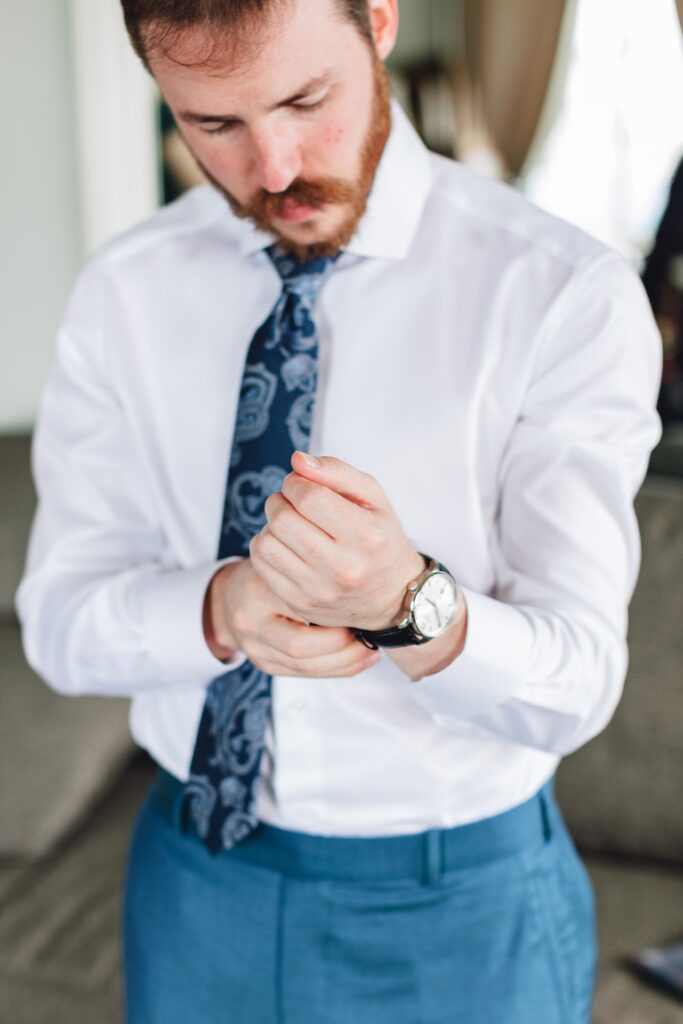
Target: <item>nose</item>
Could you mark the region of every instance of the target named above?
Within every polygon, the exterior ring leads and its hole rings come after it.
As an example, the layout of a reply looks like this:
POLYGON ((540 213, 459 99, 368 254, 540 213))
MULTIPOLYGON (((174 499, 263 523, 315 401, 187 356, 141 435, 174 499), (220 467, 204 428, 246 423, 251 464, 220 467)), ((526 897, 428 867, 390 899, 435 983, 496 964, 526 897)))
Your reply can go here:
POLYGON ((255 177, 259 186, 269 192, 275 193, 284 192, 300 173, 301 163, 298 139, 290 133, 280 132, 268 128, 252 132, 255 177))

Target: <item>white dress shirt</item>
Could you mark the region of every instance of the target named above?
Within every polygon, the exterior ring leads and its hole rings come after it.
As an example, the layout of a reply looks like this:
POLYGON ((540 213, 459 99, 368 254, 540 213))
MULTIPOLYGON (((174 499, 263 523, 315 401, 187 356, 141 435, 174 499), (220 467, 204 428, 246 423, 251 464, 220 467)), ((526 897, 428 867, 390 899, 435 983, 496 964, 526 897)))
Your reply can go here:
MULTIPOLYGON (((632 502, 661 429, 654 407, 660 373, 660 341, 639 280, 622 258, 579 230, 533 207, 520 194, 427 151, 395 102, 394 125, 360 229, 322 290, 316 306, 321 365, 310 451, 336 456, 377 477, 415 546, 449 566, 468 602, 469 622, 465 650, 448 668, 415 684, 385 655, 377 666, 351 679, 276 678, 257 799, 258 816, 281 827, 341 836, 395 834, 464 823, 502 811, 526 799, 554 772, 559 759, 603 729, 619 701, 627 664, 627 608, 639 570, 640 548, 632 502)), ((100 250, 81 272, 66 310, 34 437, 32 465, 40 499, 17 603, 28 661, 52 687, 67 694, 130 695, 132 733, 157 761, 182 780, 187 777, 207 683, 226 669, 208 650, 202 631, 202 603, 216 560, 231 441, 245 353, 279 295, 280 281, 263 249, 271 239, 232 215, 223 197, 208 185, 192 191, 100 250)))

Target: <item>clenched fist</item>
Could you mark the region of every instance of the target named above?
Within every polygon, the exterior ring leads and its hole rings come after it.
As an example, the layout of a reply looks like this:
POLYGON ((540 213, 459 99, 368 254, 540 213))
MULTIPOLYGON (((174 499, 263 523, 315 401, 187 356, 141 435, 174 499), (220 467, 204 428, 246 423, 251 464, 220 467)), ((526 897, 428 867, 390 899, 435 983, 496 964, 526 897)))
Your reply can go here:
POLYGON ((354 626, 375 630, 392 626, 399 615, 408 583, 424 570, 424 559, 414 550, 380 484, 373 477, 333 457, 314 458, 296 451, 291 459, 294 471, 285 478, 281 492, 271 495, 265 503, 266 525, 250 544, 250 562, 265 585, 303 621, 324 626, 354 626))
POLYGON ((320 628, 310 625, 276 596, 255 572, 248 558, 224 566, 213 578, 207 591, 204 621, 207 641, 215 656, 225 658, 236 651, 241 651, 259 668, 271 675, 318 677, 342 677, 353 676, 377 663, 379 657, 362 646, 347 628, 320 628))

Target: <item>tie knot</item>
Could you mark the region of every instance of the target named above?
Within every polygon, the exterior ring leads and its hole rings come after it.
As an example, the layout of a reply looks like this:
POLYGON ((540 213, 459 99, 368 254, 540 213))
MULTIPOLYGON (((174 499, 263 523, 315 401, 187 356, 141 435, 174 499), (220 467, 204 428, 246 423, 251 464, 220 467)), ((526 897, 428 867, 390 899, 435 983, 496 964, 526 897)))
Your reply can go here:
POLYGON ((275 246, 269 246, 266 251, 282 280, 284 290, 312 300, 314 299, 329 273, 338 255, 316 258, 305 261, 301 261, 292 255, 284 253, 275 246))

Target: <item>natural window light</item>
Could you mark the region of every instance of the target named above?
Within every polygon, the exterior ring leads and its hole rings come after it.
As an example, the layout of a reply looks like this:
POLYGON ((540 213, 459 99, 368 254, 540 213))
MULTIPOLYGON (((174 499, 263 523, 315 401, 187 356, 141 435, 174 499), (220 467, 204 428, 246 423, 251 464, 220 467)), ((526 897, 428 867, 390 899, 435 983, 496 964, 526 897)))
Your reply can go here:
POLYGON ((683 39, 674 0, 579 0, 564 98, 556 120, 536 160, 520 184, 531 200, 576 224, 618 249, 639 268, 643 252, 647 252, 668 194, 669 183, 683 151, 683 39))

